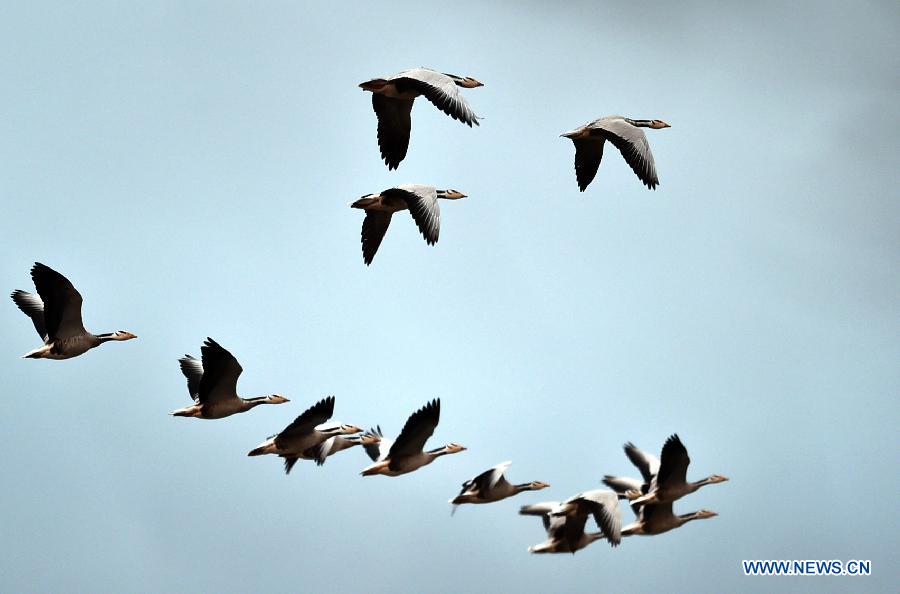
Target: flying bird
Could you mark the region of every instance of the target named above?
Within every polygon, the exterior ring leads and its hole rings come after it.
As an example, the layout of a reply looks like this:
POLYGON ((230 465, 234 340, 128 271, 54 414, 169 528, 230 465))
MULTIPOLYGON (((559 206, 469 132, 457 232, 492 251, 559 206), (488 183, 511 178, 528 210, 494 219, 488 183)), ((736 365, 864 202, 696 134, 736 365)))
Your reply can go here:
POLYGON ((356 426, 334 422, 325 423, 333 416, 334 396, 330 396, 321 400, 302 413, 294 421, 278 434, 271 437, 248 453, 248 457, 269 454, 274 454, 286 459, 285 470, 287 474, 293 465, 287 463, 288 459, 302 457, 306 451, 317 446, 331 437, 338 435, 348 435, 363 431, 356 426))
POLYGON ((365 210, 366 214, 362 227, 361 238, 363 258, 366 265, 370 265, 390 224, 393 213, 408 209, 427 243, 432 246, 438 241, 440 229, 440 211, 437 199, 457 200, 467 196, 455 189, 439 190, 431 186, 412 184, 406 184, 385 190, 378 194, 367 194, 354 202, 349 206, 365 210))
POLYGON ((360 473, 364 476, 380 475, 397 476, 412 472, 432 462, 440 456, 461 452, 467 448, 453 442, 435 450, 423 451, 424 444, 431 436, 439 422, 440 412, 440 399, 435 399, 428 403, 409 417, 397 439, 393 441, 383 438, 380 428, 370 430, 369 435, 380 437, 377 446, 365 446, 366 452, 374 462, 360 473))
POLYGON ((210 419, 219 419, 238 413, 245 412, 261 404, 279 404, 289 402, 286 397, 276 394, 261 397, 245 398, 239 397, 236 390, 238 379, 242 372, 242 368, 234 356, 211 338, 207 338, 201 349, 202 361, 187 354, 179 360, 181 371, 187 379, 188 392, 195 403, 191 406, 175 410, 169 413, 174 416, 210 419))
POLYGON ((704 510, 676 516, 673 512, 672 502, 650 504, 643 506, 640 510, 637 520, 622 529, 621 536, 642 535, 657 535, 679 527, 690 521, 698 519, 705 519, 717 516, 716 512, 704 510))
POLYGON ((479 125, 478 119, 458 89, 479 87, 484 85, 473 78, 440 73, 426 68, 417 68, 404 71, 387 78, 378 78, 359 84, 361 89, 372 92, 372 104, 378 120, 377 137, 382 158, 390 170, 395 170, 407 154, 411 125, 411 111, 415 98, 422 95, 447 115, 469 126, 479 125))
POLYGON ((38 296, 21 290, 12 291, 11 297, 21 311, 30 318, 38 334, 44 342, 43 345, 25 354, 22 358, 68 359, 82 354, 106 342, 113 341, 123 341, 137 338, 134 334, 122 330, 114 332, 95 335, 85 330, 82 320, 82 296, 68 279, 58 272, 41 263, 35 263, 31 270, 31 274, 38 296))
POLYGON ((534 515, 541 516, 548 539, 543 543, 531 547, 527 550, 532 553, 574 553, 599 539, 606 538, 612 546, 618 546, 620 539, 620 522, 617 497, 614 493, 604 490, 595 490, 579 494, 561 503, 556 501, 523 506, 520 510, 520 515, 534 515), (602 529, 598 532, 584 532, 588 516, 593 516, 596 523, 602 529))
POLYGON ((634 489, 628 490, 625 494, 626 498, 630 499, 634 508, 653 503, 670 503, 696 491, 706 485, 728 481, 727 477, 715 474, 709 476, 701 480, 689 483, 686 479, 686 474, 690 461, 687 451, 677 434, 673 434, 666 441, 662 449, 658 471, 651 481, 648 488, 634 489))
POLYGON ((604 144, 607 140, 617 148, 639 179, 650 189, 655 189, 659 182, 652 153, 644 133, 640 128, 646 127, 656 129, 668 128, 670 125, 660 120, 635 120, 619 116, 605 116, 561 135, 572 140, 576 148, 575 163, 576 178, 580 191, 584 191, 594 178, 598 170, 603 153, 604 144))
POLYGON ((463 483, 460 493, 448 502, 454 505, 453 512, 458 505, 467 503, 476 504, 484 504, 499 501, 526 491, 535 491, 549 487, 549 484, 539 481, 513 485, 503 476, 512 463, 508 461, 497 465, 490 469, 463 483))
POLYGON ((379 438, 368 433, 361 436, 351 436, 345 437, 341 435, 336 435, 329 438, 323 442, 304 451, 300 455, 294 456, 284 456, 284 463, 285 473, 289 474, 298 460, 314 460, 319 467, 325 463, 326 458, 336 453, 355 446, 360 445, 368 446, 377 445, 379 438))

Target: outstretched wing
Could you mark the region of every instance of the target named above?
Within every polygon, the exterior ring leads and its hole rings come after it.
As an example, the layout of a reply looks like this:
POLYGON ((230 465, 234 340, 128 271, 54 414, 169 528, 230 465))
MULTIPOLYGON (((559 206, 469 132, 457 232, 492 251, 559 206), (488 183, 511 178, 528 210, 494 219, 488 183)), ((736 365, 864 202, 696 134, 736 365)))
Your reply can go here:
POLYGON ((31 270, 31 275, 38 293, 43 302, 44 312, 44 323, 47 334, 50 339, 64 339, 82 335, 86 332, 83 325, 81 312, 82 306, 82 297, 69 280, 54 270, 40 263, 36 262, 31 270))
POLYGON ((661 487, 671 485, 684 484, 686 481, 686 474, 690 461, 687 450, 676 433, 674 434, 665 441, 661 454, 661 462, 659 472, 657 478, 657 485, 661 487))
POLYGON ((187 354, 179 359, 180 369, 187 380, 187 384, 190 396, 193 400, 198 401, 200 385, 204 370, 201 361, 187 354))
POLYGON ((309 408, 300 415, 289 425, 275 437, 275 445, 280 449, 288 449, 286 446, 292 439, 301 437, 312 432, 316 426, 323 423, 332 417, 335 399, 334 396, 328 396, 315 404, 309 408))
POLYGON ((384 438, 379 425, 365 433, 366 436, 379 438, 376 443, 363 443, 363 447, 367 455, 375 462, 382 460, 386 457, 394 441, 384 438))
POLYGON ((592 490, 582 494, 576 499, 582 513, 593 515, 598 526, 612 546, 617 546, 621 539, 621 521, 617 495, 611 491, 601 490, 592 490))
POLYGON ((597 130, 602 130, 603 136, 619 149, 624 159, 643 183, 650 189, 655 189, 659 182, 656 171, 654 159, 646 136, 641 128, 632 125, 620 118, 602 118, 591 125, 597 130))
POLYGON ((362 250, 365 264, 370 265, 385 235, 391 221, 392 213, 380 211, 367 210, 362 226, 361 237, 362 250))
POLYGON ((660 461, 654 456, 646 453, 639 449, 632 442, 627 442, 624 446, 624 450, 626 455, 635 467, 640 471, 645 483, 649 484, 659 471, 660 461))
POLYGON ((414 455, 422 452, 426 441, 430 438, 439 422, 440 412, 440 399, 434 399, 409 417, 400 434, 389 450, 390 458, 414 455))
POLYGON ((22 312, 26 314, 31 320, 37 332, 45 342, 47 338, 47 332, 44 320, 44 305, 39 296, 20 290, 16 290, 12 292, 11 297, 22 312))
POLYGON ((411 185, 403 185, 383 191, 380 195, 403 200, 406 204, 418 228, 428 244, 433 245, 438 241, 440 229, 440 212, 437 195, 437 191, 434 187, 410 184, 411 185))
POLYGON ((576 138, 572 139, 575 146, 575 166, 576 178, 580 191, 583 192, 596 176, 602 158, 604 142, 604 137, 595 137, 593 138, 576 138))
POLYGON ((422 95, 442 111, 454 119, 470 126, 479 125, 478 118, 460 92, 459 88, 452 78, 444 74, 424 68, 419 68, 403 72, 390 78, 400 92, 414 90, 422 95))
POLYGON ((215 341, 208 337, 201 348, 202 364, 203 373, 198 386, 198 400, 201 404, 215 402, 221 402, 238 398, 236 389, 238 378, 242 372, 242 368, 234 356, 215 341))
POLYGON ((377 135, 381 156, 389 170, 397 169, 398 165, 406 156, 410 139, 411 123, 410 115, 414 99, 388 97, 379 93, 373 93, 372 98, 373 107, 378 121, 377 135))

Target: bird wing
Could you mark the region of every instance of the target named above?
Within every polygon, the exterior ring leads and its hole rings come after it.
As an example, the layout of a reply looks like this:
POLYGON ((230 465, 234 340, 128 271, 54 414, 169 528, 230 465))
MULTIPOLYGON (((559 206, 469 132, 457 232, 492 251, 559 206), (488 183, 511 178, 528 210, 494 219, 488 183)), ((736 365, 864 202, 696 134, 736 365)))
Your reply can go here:
POLYGON ((294 466, 300 458, 296 456, 284 456, 283 458, 285 474, 289 474, 294 466))
POLYGON ((654 476, 659 472, 660 462, 655 456, 646 453, 638 449, 633 443, 629 442, 624 445, 624 450, 626 455, 635 467, 640 471, 645 483, 649 484, 654 476))
POLYGON ((44 313, 44 323, 48 338, 53 339, 64 339, 84 335, 86 331, 83 325, 81 312, 82 304, 82 297, 69 280, 54 270, 40 263, 35 263, 31 270, 31 275, 38 293, 43 303, 44 313))
POLYGON ((198 403, 221 402, 238 398, 236 389, 238 378, 242 372, 242 368, 234 356, 208 336, 201 349, 203 373, 198 386, 198 403))
POLYGON ((407 153, 410 138, 411 122, 410 114, 415 98, 400 98, 388 97, 379 93, 372 93, 372 104, 378 120, 377 135, 381 156, 390 171, 396 169, 407 153))
POLYGON ((31 320, 36 330, 45 342, 47 338, 47 331, 45 327, 44 316, 44 305, 39 296, 20 290, 16 290, 12 292, 11 297, 22 312, 26 314, 31 320))
POLYGON ((392 441, 384 438, 379 425, 369 430, 365 435, 377 437, 379 441, 373 444, 365 443, 363 445, 364 450, 371 459, 376 462, 383 459, 386 455, 390 448, 392 441))
POLYGON ((551 529, 551 524, 558 524, 562 525, 564 518, 557 516, 550 517, 551 512, 558 508, 560 504, 557 500, 550 502, 543 502, 535 504, 527 505, 520 507, 519 514, 526 515, 541 516, 545 530, 549 533, 551 529))
POLYGON ((498 483, 503 480, 503 474, 507 468, 511 465, 511 462, 504 462, 481 473, 475 477, 463 483, 460 494, 470 491, 483 495, 488 493, 493 490, 498 483))
POLYGON ((180 368, 183 374, 187 379, 187 385, 191 398, 196 401, 199 397, 199 390, 201 381, 204 371, 201 361, 188 354, 179 359, 180 368))
POLYGON ((426 442, 430 438, 439 422, 440 410, 440 399, 434 399, 412 414, 406 422, 401 432, 389 450, 389 457, 393 458, 413 455, 421 453, 426 442))
POLYGON ((661 462, 659 472, 657 476, 657 486, 666 486, 686 483, 686 474, 690 461, 687 450, 676 433, 674 434, 665 441, 661 454, 661 462))
POLYGON ((575 166, 576 178, 580 191, 583 192, 596 176, 603 154, 603 148, 605 141, 604 137, 600 136, 601 137, 579 138, 572 139, 575 146, 575 166))
POLYGON ((338 442, 342 438, 336 435, 329 438, 320 444, 309 449, 307 452, 311 458, 315 459, 317 465, 320 466, 324 464, 327 457, 333 453, 338 442))
POLYGON ((383 191, 380 195, 403 200, 407 205, 409 210, 421 233, 429 245, 433 245, 438 241, 440 229, 440 212, 437 195, 437 191, 434 187, 410 184, 400 186, 383 191))
POLYGON ((619 149, 627 163, 642 182, 650 189, 654 189, 659 183, 651 150, 643 130, 631 124, 620 118, 601 118, 590 125, 595 130, 599 130, 602 135, 619 149))
POLYGON ((577 500, 580 508, 586 513, 592 514, 598 526, 612 546, 618 545, 621 539, 621 520, 617 494, 611 491, 603 490, 593 490, 583 493, 577 500))
POLYGON ((603 484, 612 489, 621 497, 624 497, 625 491, 634 490, 641 492, 646 484, 636 479, 628 477, 617 477, 606 474, 602 480, 603 484))
POLYGON ((367 210, 362 226, 361 237, 362 250, 365 264, 367 265, 371 264, 388 228, 391 221, 392 213, 381 211, 367 210))
POLYGON ((459 88, 452 78, 444 74, 429 69, 419 68, 400 73, 388 79, 397 87, 398 92, 414 90, 422 95, 447 115, 469 126, 479 125, 478 118, 460 92, 459 88))
POLYGON ((316 426, 321 424, 331 418, 335 401, 334 396, 328 396, 315 404, 309 408, 300 415, 289 425, 275 437, 275 443, 276 447, 282 450, 287 449, 290 441, 296 438, 300 438, 312 432, 316 426))
POLYGON ((511 461, 505 461, 492 468, 489 480, 488 490, 492 490, 500 483, 505 480, 504 473, 510 467, 512 463, 511 461))

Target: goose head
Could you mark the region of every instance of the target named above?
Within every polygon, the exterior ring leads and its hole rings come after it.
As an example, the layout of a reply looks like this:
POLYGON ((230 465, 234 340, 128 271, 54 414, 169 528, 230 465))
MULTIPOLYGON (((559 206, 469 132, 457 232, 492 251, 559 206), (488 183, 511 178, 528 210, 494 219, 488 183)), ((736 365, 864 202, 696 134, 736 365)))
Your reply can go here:
POLYGON ((528 490, 534 491, 548 488, 552 485, 541 481, 533 481, 530 483, 528 483, 528 490))
POLYGON ((444 448, 444 453, 451 454, 460 452, 466 450, 467 448, 459 444, 453 443, 448 443, 444 448))
POLYGON ((453 189, 448 189, 446 190, 437 190, 437 197, 439 198, 451 200, 466 198, 468 196, 457 190, 453 189))
POLYGON ((702 509, 694 513, 694 519, 703 519, 710 518, 714 517, 718 515, 716 512, 708 510, 702 509))
POLYGON ((443 73, 447 76, 453 80, 456 85, 465 88, 474 88, 484 86, 481 82, 471 77, 461 77, 453 74, 443 73))
POLYGON ((278 394, 274 394, 266 397, 266 402, 270 404, 278 404, 290 402, 288 398, 278 394))
POLYGON ((729 480, 726 476, 718 475, 714 474, 714 475, 709 476, 706 480, 708 484, 713 484, 727 481, 729 480))
POLYGON ((671 127, 669 124, 661 120, 655 119, 651 121, 649 127, 653 129, 659 129, 671 127))
POLYGON ((381 443, 381 438, 378 436, 368 432, 367 432, 359 438, 360 443, 364 445, 373 445, 381 443))

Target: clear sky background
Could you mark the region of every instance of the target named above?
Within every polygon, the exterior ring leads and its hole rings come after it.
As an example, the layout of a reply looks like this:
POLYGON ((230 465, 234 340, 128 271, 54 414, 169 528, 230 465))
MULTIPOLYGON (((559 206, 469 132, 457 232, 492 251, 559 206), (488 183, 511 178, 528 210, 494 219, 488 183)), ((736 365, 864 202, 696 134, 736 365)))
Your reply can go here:
POLYGON ((18 359, 41 341, 10 300, 0 311, 1 591, 181 592, 550 592, 895 591, 897 582, 900 275, 898 8, 896 2, 704 3, 329 3, 131 2, 8 3, 0 9, 0 288, 32 290, 28 268, 38 260, 66 274, 84 295, 84 323, 95 332, 127 329, 140 337, 61 362, 18 359), (630 538, 614 551, 601 541, 574 556, 530 556, 525 549, 545 539, 539 520, 517 516, 518 506, 597 488, 604 473, 636 475, 620 448, 628 439, 653 452, 677 431, 693 457, 689 479, 719 472, 732 478, 675 503, 676 513, 712 508, 721 515, 660 536, 630 538), (403 478, 359 477, 368 460, 359 447, 285 476, 276 457, 248 458, 245 453, 329 393, 336 395, 336 419, 397 434, 410 413, 433 397, 442 398, 442 417, 431 447, 454 441, 470 448, 403 478), (486 86, 464 92, 483 122, 470 130, 417 100, 409 153, 397 172, 389 172, 379 158, 371 100, 356 84, 418 65, 475 77, 486 86), (190 403, 176 358, 198 350, 207 335, 231 350, 243 365, 241 395, 285 394, 293 401, 218 421, 172 418, 167 412, 190 403), (571 142, 557 135, 608 113, 666 120, 673 128, 648 131, 662 185, 648 192, 611 146, 589 190, 577 192, 571 142), (458 188, 470 198, 442 204, 441 242, 427 247, 407 214, 398 214, 371 268, 363 265, 358 238, 363 215, 347 203, 402 182, 458 188), (465 506, 451 519, 448 502, 464 480, 508 458, 512 482, 547 481, 553 488, 487 506, 465 506), (870 578, 744 578, 740 559, 871 559, 870 578))

